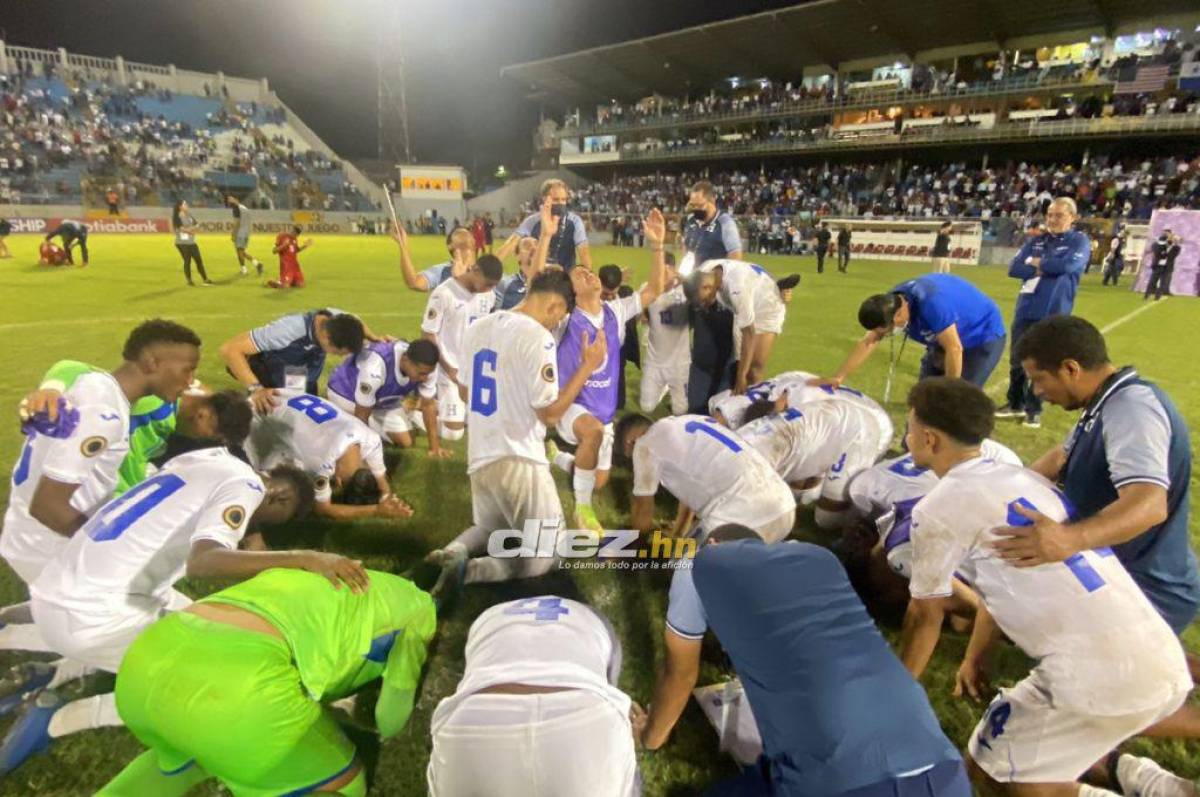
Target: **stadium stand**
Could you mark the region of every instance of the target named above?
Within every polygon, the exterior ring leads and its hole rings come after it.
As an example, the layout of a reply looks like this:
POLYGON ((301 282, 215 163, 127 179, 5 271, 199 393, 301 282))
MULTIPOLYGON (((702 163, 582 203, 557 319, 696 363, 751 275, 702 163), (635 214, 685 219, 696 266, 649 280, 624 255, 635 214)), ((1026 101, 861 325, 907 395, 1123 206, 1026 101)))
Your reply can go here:
POLYGON ((351 165, 343 163, 266 88, 265 81, 248 81, 150 66, 0 44, 0 104, 5 124, 0 131, 0 204, 77 204, 102 208, 110 191, 114 191, 123 205, 168 206, 182 198, 195 207, 217 207, 230 192, 256 208, 331 210, 359 212, 379 210, 377 189, 351 165))

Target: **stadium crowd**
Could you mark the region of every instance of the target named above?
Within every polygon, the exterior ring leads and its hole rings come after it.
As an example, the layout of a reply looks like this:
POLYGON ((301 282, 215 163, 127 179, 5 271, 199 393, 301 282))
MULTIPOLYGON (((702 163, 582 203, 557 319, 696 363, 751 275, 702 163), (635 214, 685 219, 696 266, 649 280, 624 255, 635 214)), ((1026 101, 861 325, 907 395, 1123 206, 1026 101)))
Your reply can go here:
POLYGON ((0 131, 0 201, 18 203, 78 202, 82 197, 95 202, 111 188, 118 192, 124 204, 166 205, 183 198, 198 206, 219 206, 230 185, 237 185, 253 207, 346 210, 376 209, 346 177, 340 164, 315 150, 297 147, 282 108, 225 100, 201 119, 168 118, 173 104, 186 97, 141 80, 119 87, 106 77, 76 73, 60 78, 51 64, 45 64, 44 76, 33 76, 31 64, 23 64, 12 74, 0 75, 0 101, 4 124, 0 131), (155 112, 147 112, 138 102, 142 99, 153 100, 155 112), (251 175, 249 184, 229 175, 251 175))

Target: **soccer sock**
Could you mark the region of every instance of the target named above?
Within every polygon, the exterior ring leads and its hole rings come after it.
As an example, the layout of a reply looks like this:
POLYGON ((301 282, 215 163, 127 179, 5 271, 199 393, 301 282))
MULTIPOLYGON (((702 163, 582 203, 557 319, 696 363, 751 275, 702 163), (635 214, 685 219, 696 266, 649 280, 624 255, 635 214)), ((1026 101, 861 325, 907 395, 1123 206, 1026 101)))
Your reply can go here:
POLYGON ((97 797, 143 797, 148 794, 157 797, 182 797, 197 785, 211 778, 204 770, 193 762, 181 770, 166 774, 160 770, 157 754, 152 750, 148 750, 135 759, 97 793, 97 797))
POLYGON ((11 650, 20 650, 34 652, 53 652, 53 648, 48 645, 42 637, 35 624, 31 623, 7 625, 0 629, 0 649, 11 650))
POLYGON ((570 453, 560 451, 555 455, 553 464, 565 472, 570 474, 574 467, 575 459, 574 455, 570 453))
POLYGON ((107 693, 74 701, 63 706, 52 716, 47 731, 52 738, 57 738, 83 730, 105 727, 122 727, 123 723, 118 714, 113 693, 107 693))
POLYGON ((1195 797, 1198 793, 1194 784, 1164 769, 1156 762, 1150 759, 1129 754, 1124 754, 1119 757, 1117 767, 1117 777, 1123 792, 1128 795, 1138 795, 1138 797, 1195 797))
POLYGON ((590 470, 585 470, 579 467, 575 467, 573 475, 573 487, 576 506, 587 505, 591 505, 596 479, 596 472, 594 469, 590 470))
POLYGON ((1078 793, 1079 797, 1116 797, 1116 793, 1108 790, 1084 784, 1080 784, 1078 793))
POLYGON ((96 672, 96 669, 82 663, 64 658, 55 662, 56 671, 46 688, 53 689, 71 681, 79 679, 96 672))

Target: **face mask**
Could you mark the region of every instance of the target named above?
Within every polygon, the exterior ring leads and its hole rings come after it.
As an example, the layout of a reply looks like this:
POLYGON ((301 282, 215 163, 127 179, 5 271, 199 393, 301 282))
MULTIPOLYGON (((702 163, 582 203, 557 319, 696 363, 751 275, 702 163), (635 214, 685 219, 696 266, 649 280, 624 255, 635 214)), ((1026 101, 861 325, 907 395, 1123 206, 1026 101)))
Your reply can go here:
POLYGON ((694 209, 692 212, 692 217, 700 221, 704 221, 707 217, 708 214, 706 210, 702 208, 698 209, 694 209))

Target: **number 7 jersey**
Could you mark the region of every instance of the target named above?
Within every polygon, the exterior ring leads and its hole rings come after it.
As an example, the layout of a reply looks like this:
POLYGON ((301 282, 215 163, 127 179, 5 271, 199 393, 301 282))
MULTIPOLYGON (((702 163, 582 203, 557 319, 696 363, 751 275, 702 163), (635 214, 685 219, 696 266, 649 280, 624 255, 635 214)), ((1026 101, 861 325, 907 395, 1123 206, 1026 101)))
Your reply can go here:
POLYGON ((558 398, 557 347, 553 335, 530 316, 518 312, 500 311, 479 320, 469 326, 464 338, 458 379, 468 391, 468 474, 501 458, 517 457, 548 465, 545 450, 545 428, 535 411, 553 403, 558 398))

